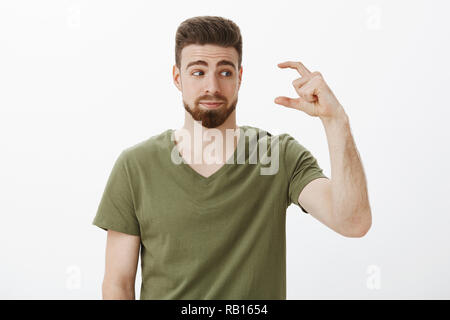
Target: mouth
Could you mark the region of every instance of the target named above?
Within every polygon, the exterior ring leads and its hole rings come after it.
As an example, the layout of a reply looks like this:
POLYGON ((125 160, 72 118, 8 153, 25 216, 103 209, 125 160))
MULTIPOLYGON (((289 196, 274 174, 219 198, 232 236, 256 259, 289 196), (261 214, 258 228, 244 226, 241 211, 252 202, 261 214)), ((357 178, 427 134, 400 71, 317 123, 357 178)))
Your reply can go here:
POLYGON ((200 102, 200 104, 207 108, 212 109, 214 109, 219 107, 224 103, 222 102, 216 102, 212 103, 208 102, 200 102))

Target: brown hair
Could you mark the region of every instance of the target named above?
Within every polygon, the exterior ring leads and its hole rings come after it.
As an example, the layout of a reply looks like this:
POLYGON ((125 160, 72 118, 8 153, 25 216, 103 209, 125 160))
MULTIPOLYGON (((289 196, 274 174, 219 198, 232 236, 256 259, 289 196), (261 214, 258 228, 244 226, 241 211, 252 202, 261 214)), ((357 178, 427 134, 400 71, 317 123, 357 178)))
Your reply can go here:
POLYGON ((213 44, 225 47, 233 47, 237 50, 238 56, 238 69, 241 69, 242 57, 242 38, 239 27, 231 20, 216 16, 196 16, 188 19, 182 22, 179 26, 176 33, 175 58, 176 65, 180 70, 181 66, 181 52, 184 47, 191 44, 197 44, 201 45, 208 44, 213 44))

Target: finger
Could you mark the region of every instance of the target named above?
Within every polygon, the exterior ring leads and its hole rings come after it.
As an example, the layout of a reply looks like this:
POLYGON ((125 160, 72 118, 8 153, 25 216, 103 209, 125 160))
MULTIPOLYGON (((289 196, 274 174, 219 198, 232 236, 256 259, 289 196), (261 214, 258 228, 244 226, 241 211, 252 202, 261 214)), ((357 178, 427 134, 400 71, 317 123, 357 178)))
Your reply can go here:
POLYGON ((308 102, 315 102, 318 100, 319 86, 319 81, 317 78, 313 78, 309 81, 300 89, 297 92, 300 96, 308 102))
POLYGON ((307 102, 302 98, 301 97, 297 98, 291 98, 283 96, 279 96, 281 97, 278 97, 273 101, 277 104, 283 105, 283 106, 295 109, 304 111, 305 109, 305 105, 307 102))
POLYGON ((283 96, 281 96, 275 98, 274 102, 290 108, 296 108, 297 104, 298 106, 299 101, 298 100, 300 99, 296 98, 296 99, 283 96))
POLYGON ((280 63, 277 65, 281 68, 289 68, 296 69, 302 76, 306 77, 310 77, 311 75, 311 73, 301 62, 297 61, 298 62, 291 61, 287 61, 285 62, 280 63))
POLYGON ((301 62, 297 61, 287 61, 278 64, 279 67, 284 68, 288 67, 293 69, 297 69, 299 73, 303 76, 307 76, 311 74, 311 73, 301 62))
POLYGON ((298 78, 293 81, 292 84, 296 90, 299 89, 309 81, 310 79, 306 77, 300 77, 302 78, 298 78))

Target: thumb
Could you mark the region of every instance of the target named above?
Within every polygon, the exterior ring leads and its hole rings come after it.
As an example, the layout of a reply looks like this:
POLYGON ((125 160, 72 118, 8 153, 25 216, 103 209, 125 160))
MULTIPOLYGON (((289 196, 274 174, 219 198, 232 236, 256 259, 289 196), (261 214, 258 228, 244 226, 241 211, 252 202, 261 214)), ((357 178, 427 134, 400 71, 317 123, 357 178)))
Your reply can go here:
POLYGON ((291 108, 303 111, 305 110, 305 106, 304 106, 306 102, 301 98, 295 98, 295 99, 287 97, 281 96, 280 97, 276 97, 274 101, 277 104, 279 104, 289 108, 291 108))

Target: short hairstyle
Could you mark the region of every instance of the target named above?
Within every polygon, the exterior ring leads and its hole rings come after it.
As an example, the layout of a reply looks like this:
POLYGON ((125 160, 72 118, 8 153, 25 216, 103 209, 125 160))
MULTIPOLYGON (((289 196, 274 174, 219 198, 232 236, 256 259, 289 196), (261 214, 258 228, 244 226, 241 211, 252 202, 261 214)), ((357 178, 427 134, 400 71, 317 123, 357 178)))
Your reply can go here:
POLYGON ((176 32, 175 58, 176 66, 181 70, 181 52, 184 47, 191 44, 200 44, 198 45, 211 44, 218 45, 224 47, 234 47, 238 54, 238 69, 241 69, 242 57, 242 38, 239 27, 232 20, 217 16, 198 16, 187 19, 180 24, 176 32))

